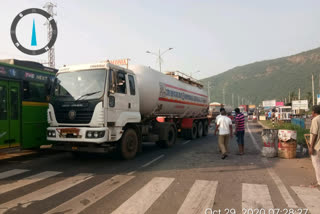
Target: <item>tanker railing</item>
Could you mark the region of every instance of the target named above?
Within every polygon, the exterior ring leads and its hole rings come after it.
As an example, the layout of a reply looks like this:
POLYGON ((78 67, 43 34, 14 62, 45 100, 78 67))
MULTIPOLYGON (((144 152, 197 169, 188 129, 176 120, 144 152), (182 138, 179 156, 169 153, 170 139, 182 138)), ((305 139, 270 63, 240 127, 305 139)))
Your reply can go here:
POLYGON ((182 72, 178 71, 169 71, 164 73, 167 74, 165 75, 172 76, 174 78, 186 83, 192 85, 196 86, 200 88, 203 88, 203 85, 196 79, 182 72))

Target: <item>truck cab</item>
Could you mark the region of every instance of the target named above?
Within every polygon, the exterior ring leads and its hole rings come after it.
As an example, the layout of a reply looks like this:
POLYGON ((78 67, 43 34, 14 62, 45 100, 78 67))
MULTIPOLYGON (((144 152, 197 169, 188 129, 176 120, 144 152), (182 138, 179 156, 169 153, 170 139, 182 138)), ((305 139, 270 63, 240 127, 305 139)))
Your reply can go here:
POLYGON ((48 122, 50 126, 47 130, 47 140, 52 143, 53 148, 66 151, 105 152, 115 149, 115 145, 112 144, 120 139, 124 131, 123 127, 131 123, 139 123, 141 119, 139 101, 139 92, 136 88, 136 78, 134 73, 127 69, 108 63, 96 63, 98 64, 76 65, 77 66, 64 67, 58 71, 52 90, 48 113, 48 122))

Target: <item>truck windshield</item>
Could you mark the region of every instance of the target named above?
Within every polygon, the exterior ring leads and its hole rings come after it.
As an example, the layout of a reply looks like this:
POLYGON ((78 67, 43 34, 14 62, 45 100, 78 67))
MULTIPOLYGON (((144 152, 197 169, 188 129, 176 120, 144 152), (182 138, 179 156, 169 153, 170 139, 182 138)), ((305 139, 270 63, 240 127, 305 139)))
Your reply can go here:
POLYGON ((99 70, 87 70, 77 71, 73 72, 61 73, 57 75, 55 83, 53 96, 57 99, 59 97, 68 100, 84 100, 95 99, 99 98, 103 95, 104 91, 106 75, 106 70, 101 69, 99 70))

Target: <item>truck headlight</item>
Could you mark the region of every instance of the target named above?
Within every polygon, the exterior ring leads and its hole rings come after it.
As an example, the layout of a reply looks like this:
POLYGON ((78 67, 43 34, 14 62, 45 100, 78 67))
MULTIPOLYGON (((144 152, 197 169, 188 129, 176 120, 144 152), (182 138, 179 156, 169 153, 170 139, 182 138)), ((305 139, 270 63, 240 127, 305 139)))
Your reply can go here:
POLYGON ((47 132, 47 136, 50 137, 56 137, 56 133, 55 130, 48 130, 47 132))
POLYGON ((105 131, 87 131, 86 134, 86 138, 101 138, 105 136, 105 131))
POLYGON ((87 137, 90 138, 92 137, 92 132, 87 132, 87 137))

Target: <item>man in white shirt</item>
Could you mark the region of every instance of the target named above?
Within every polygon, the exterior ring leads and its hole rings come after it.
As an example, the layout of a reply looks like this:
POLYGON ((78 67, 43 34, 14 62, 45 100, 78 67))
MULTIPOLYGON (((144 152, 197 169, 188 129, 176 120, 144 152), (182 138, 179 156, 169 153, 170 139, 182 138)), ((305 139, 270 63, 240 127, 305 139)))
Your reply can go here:
POLYGON ((220 158, 224 159, 227 157, 228 145, 230 136, 231 138, 233 137, 232 126, 232 122, 230 118, 226 116, 226 112, 224 108, 221 108, 220 113, 221 111, 221 116, 218 118, 217 119, 216 123, 215 136, 217 132, 219 129, 219 140, 218 138, 219 143, 219 147, 222 154, 222 157, 220 158))
POLYGON ((309 143, 308 145, 309 153, 311 157, 316 176, 316 180, 317 180, 315 183, 311 184, 311 187, 320 187, 320 105, 316 105, 312 107, 312 115, 313 117, 310 129, 311 139, 310 145, 309 143))

